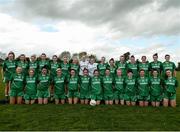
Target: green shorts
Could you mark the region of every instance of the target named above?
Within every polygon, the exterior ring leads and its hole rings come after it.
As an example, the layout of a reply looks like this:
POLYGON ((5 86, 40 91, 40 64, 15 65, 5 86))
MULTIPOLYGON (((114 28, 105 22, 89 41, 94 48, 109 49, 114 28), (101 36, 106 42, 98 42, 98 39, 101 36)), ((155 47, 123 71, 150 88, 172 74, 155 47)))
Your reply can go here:
POLYGON ((15 90, 10 90, 9 96, 12 97, 23 97, 24 94, 23 91, 15 90))
POLYGON ((143 96, 139 95, 138 97, 138 101, 150 101, 150 95, 146 96, 143 96))
POLYGON ((103 100, 104 99, 106 101, 110 100, 114 100, 114 96, 113 93, 111 94, 104 94, 103 100))
POLYGON ((150 101, 153 102, 158 102, 162 101, 162 95, 154 96, 155 95, 150 95, 150 101))
POLYGON ((102 100, 103 98, 102 94, 91 94, 90 98, 93 100, 102 100))
POLYGON ((165 91, 163 95, 164 99, 172 100, 176 100, 176 93, 172 93, 165 91))
POLYGON ((79 98, 79 92, 77 90, 73 91, 75 90, 71 91, 73 90, 69 90, 67 96, 69 98, 75 98, 73 97, 78 98, 79 98))
POLYGON ((123 93, 119 91, 115 91, 114 94, 114 99, 117 100, 124 100, 124 93, 123 93))
POLYGON ((137 96, 136 95, 132 95, 124 94, 124 100, 127 101, 136 102, 137 100, 137 96))
POLYGON ((80 92, 80 99, 90 99, 90 97, 89 93, 80 92))
POLYGON ((64 99, 62 100, 66 99, 65 93, 61 94, 56 94, 55 92, 54 97, 56 99, 64 99))
POLYGON ((33 100, 37 99, 37 95, 35 94, 27 94, 27 92, 24 96, 24 99, 27 100, 33 100))
POLYGON ((37 91, 37 97, 40 98, 46 98, 50 97, 50 93, 49 90, 44 91, 38 90, 37 91))

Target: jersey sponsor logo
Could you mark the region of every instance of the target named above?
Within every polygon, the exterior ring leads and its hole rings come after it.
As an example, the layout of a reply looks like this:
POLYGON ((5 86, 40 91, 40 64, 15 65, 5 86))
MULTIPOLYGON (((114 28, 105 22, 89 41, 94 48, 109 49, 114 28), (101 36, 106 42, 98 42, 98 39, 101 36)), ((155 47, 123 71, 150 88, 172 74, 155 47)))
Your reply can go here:
POLYGON ((81 82, 83 83, 88 83, 90 82, 85 80, 83 81, 81 82))
POLYGON ((92 84, 100 84, 100 81, 95 81, 97 82, 92 82, 92 84))
POLYGON ((64 80, 59 80, 57 81, 55 82, 57 83, 64 83, 64 80))
POLYGON ((41 80, 40 82, 42 83, 47 82, 49 81, 47 80, 41 80))
POLYGON ((104 83, 112 83, 112 81, 104 81, 104 83))
POLYGON ((19 78, 15 78, 14 81, 23 81, 23 79, 19 78))
POLYGON ((35 80, 28 80, 27 83, 35 83, 35 80))

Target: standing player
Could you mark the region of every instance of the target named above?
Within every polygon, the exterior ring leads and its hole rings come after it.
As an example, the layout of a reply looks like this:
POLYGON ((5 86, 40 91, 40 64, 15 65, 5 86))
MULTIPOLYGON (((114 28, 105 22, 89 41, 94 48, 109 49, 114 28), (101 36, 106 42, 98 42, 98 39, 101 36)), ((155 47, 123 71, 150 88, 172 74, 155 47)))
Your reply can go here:
POLYGON ((120 61, 117 61, 116 64, 117 69, 121 69, 122 71, 122 76, 124 76, 125 78, 127 70, 127 66, 125 58, 125 56, 123 55, 120 56, 120 61))
POLYGON ((100 75, 102 78, 105 74, 105 71, 108 65, 105 61, 105 57, 101 57, 101 61, 100 62, 97 66, 98 69, 100 73, 100 75))
POLYGON ((38 74, 38 62, 36 56, 37 55, 33 55, 30 57, 29 68, 30 69, 34 69, 34 73, 36 77, 38 74))
POLYGON ((90 96, 90 77, 88 75, 88 71, 89 70, 85 69, 83 71, 83 76, 80 76, 80 96, 81 104, 88 104, 90 96))
POLYGON ((115 91, 114 92, 115 104, 119 104, 119 102, 120 100, 120 104, 123 105, 124 105, 124 99, 125 85, 125 81, 124 83, 125 80, 123 76, 122 78, 122 73, 121 69, 117 69, 117 75, 116 75, 114 80, 115 82, 115 91))
POLYGON ((149 92, 150 92, 149 82, 149 78, 145 76, 145 72, 142 68, 140 71, 140 76, 137 80, 138 89, 138 93, 139 99, 138 97, 139 102, 139 106, 143 106, 141 107, 145 106, 148 106, 148 104, 150 100, 150 96, 149 92))
POLYGON ((5 82, 5 95, 8 99, 9 93, 9 87, 10 77, 15 73, 16 69, 16 63, 14 59, 15 59, 15 54, 13 52, 9 52, 8 57, 4 62, 3 65, 2 74, 3 82, 5 82))
POLYGON ((175 71, 176 67, 175 65, 173 61, 172 63, 170 60, 170 55, 165 55, 165 62, 163 62, 162 67, 163 68, 162 77, 165 78, 166 72, 166 70, 170 70, 172 72, 172 76, 176 77, 176 69, 175 71))
POLYGON ((77 76, 79 73, 79 62, 77 57, 75 57, 72 59, 72 63, 70 65, 70 69, 74 69, 77 76))
POLYGON ((142 56, 141 60, 143 61, 138 64, 139 74, 140 72, 140 70, 144 70, 146 78, 147 77, 149 77, 149 63, 146 59, 146 56, 142 56))
POLYGON ((50 93, 49 89, 51 81, 50 77, 47 72, 48 72, 47 68, 45 65, 43 68, 42 66, 42 71, 40 75, 38 77, 38 83, 37 90, 38 104, 47 104, 48 102, 48 98, 50 97, 50 93))
POLYGON ((103 96, 102 93, 103 95, 102 91, 103 93, 102 86, 102 80, 99 75, 99 71, 98 70, 94 70, 94 75, 91 80, 91 100, 96 100, 96 105, 100 105, 100 103, 102 99, 103 96))
POLYGON ((71 69, 70 72, 70 77, 68 79, 68 93, 67 97, 68 95, 68 100, 69 104, 77 104, 78 103, 79 93, 79 88, 78 90, 79 86, 79 79, 77 74, 76 76, 76 73, 74 69, 71 69))
POLYGON ((50 72, 51 78, 55 76, 56 76, 56 71, 60 66, 60 64, 59 64, 57 55, 53 55, 52 60, 50 63, 50 72))
POLYGON ((109 66, 108 67, 110 70, 110 75, 113 77, 115 77, 116 73, 116 66, 113 58, 112 57, 109 61, 109 66))
POLYGON ((128 69, 132 70, 133 74, 133 75, 136 79, 138 76, 138 64, 137 64, 134 56, 133 54, 130 58, 130 61, 127 65, 127 69, 128 69))
POLYGON ((110 76, 110 69, 106 69, 105 71, 105 75, 102 80, 103 88, 104 97, 105 103, 106 105, 110 105, 108 104, 112 105, 113 103, 114 98, 113 93, 113 84, 114 82, 113 77, 110 76))
POLYGON ((153 55, 153 60, 150 64, 149 67, 151 72, 154 68, 155 69, 158 71, 158 76, 162 75, 161 74, 162 68, 162 62, 158 61, 158 54, 157 53, 153 55))
POLYGON ((94 58, 90 58, 90 61, 88 65, 89 76, 92 77, 93 77, 93 74, 94 72, 97 68, 97 63, 95 63, 95 59, 94 58))
POLYGON ((21 104, 22 102, 23 92, 24 88, 24 84, 25 78, 23 73, 22 75, 22 69, 21 67, 17 67, 16 70, 16 72, 11 76, 9 84, 10 90, 10 95, 9 93, 10 97, 10 104, 15 104, 17 101, 17 104, 21 104))
POLYGON ((48 72, 50 65, 49 67, 49 62, 48 58, 47 58, 45 53, 42 53, 40 57, 40 60, 38 62, 39 73, 41 73, 42 68, 45 66, 47 68, 47 72, 48 72))
POLYGON ((130 105, 134 106, 136 105, 137 97, 137 91, 136 80, 133 76, 132 70, 128 70, 126 79, 125 80, 125 91, 124 98, 126 102, 126 105, 130 106, 130 105))
POLYGON ((60 65, 60 66, 62 70, 62 74, 66 77, 70 76, 69 75, 70 63, 69 65, 68 59, 65 55, 63 58, 63 61, 60 65))
POLYGON ((152 106, 157 107, 159 107, 160 103, 162 99, 162 94, 163 90, 162 86, 162 82, 159 75, 158 76, 158 71, 157 69, 153 69, 152 72, 152 76, 150 80, 150 98, 152 106))
POLYGON ((176 78, 172 76, 174 75, 171 74, 173 74, 171 70, 167 69, 166 71, 166 75, 167 77, 164 81, 164 93, 163 106, 166 107, 170 104, 171 107, 176 107, 176 89, 178 86, 178 82, 176 78))
POLYGON ((83 56, 80 62, 80 68, 79 75, 82 76, 83 76, 83 71, 84 69, 88 69, 88 63, 90 63, 86 60, 86 56, 83 56))
POLYGON ((26 56, 23 54, 21 54, 18 59, 19 59, 17 62, 17 67, 21 67, 22 69, 22 74, 27 75, 28 73, 28 69, 29 65, 28 67, 28 61, 26 60, 26 56))
POLYGON ((56 71, 57 73, 53 78, 54 92, 55 104, 60 104, 58 103, 64 104, 65 102, 66 97, 65 94, 65 87, 66 79, 64 75, 63 76, 62 71, 59 67, 56 71))
POLYGON ((34 104, 37 97, 36 98, 37 90, 37 75, 36 77, 34 69, 29 69, 29 74, 30 75, 26 76, 25 81, 25 85, 26 83, 25 88, 25 93, 24 97, 26 105, 27 104, 34 104))

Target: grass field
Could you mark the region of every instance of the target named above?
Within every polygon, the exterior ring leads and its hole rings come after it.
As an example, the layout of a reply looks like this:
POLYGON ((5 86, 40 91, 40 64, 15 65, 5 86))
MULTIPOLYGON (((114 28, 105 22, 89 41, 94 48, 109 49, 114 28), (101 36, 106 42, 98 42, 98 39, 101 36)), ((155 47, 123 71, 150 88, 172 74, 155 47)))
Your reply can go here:
MULTIPOLYGON (((69 104, 61 105, 50 104, 46 105, 36 105, 38 104, 32 105, 0 105, 0 130, 108 130, 167 130, 180 130, 180 88, 178 88, 177 95, 177 108, 172 108, 168 107, 168 108, 161 107, 157 108, 149 107, 145 108, 141 108, 137 106, 136 107, 118 106, 117 105, 109 106, 102 105, 95 107, 84 105, 67 105, 69 104)), ((0 99, 3 99, 4 91, 4 87, 2 83, 2 79, 0 77, 0 99)), ((180 83, 180 71, 177 76, 180 83)))

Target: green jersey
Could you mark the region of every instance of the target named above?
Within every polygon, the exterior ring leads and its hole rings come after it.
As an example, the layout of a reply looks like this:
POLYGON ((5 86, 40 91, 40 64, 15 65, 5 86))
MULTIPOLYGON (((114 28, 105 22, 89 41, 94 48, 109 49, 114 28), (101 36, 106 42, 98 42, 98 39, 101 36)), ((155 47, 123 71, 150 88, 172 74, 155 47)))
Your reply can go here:
POLYGON ((176 89, 178 86, 178 82, 176 78, 174 77, 169 77, 171 78, 166 78, 168 79, 164 80, 164 84, 165 90, 166 91, 173 94, 176 93, 176 89))
POLYGON ((114 82, 112 77, 110 76, 104 76, 102 80, 103 87, 104 91, 104 94, 112 94, 113 92, 113 84, 114 82))
POLYGON ((138 65, 139 72, 142 68, 145 72, 145 76, 148 77, 149 75, 149 63, 148 62, 144 63, 140 62, 138 65))
POLYGON ((41 73, 42 68, 45 66, 47 66, 49 70, 49 60, 40 60, 38 63, 39 72, 41 73))
POLYGON ((80 79, 80 92, 83 93, 89 93, 90 89, 90 79, 92 79, 88 76, 81 76, 80 79))
POLYGON ((162 84, 161 86, 162 82, 160 78, 161 77, 151 77, 150 80, 150 94, 154 96, 158 96, 162 94, 162 84))
POLYGON ((75 64, 71 63, 70 65, 70 69, 74 69, 76 73, 77 76, 79 74, 79 70, 80 66, 77 64, 75 64))
POLYGON ((109 64, 108 68, 110 69, 110 73, 111 77, 115 77, 116 73, 116 68, 117 70, 116 66, 110 66, 109 64))
POLYGON ((29 67, 28 62, 20 61, 17 62, 17 67, 21 67, 22 69, 22 73, 26 75, 28 73, 28 69, 29 67))
POLYGON ((78 89, 79 80, 78 76, 73 76, 75 77, 70 76, 72 77, 69 77, 68 82, 68 90, 71 91, 77 91, 78 89))
POLYGON ((44 75, 40 74, 38 77, 38 83, 39 81, 37 88, 37 89, 41 91, 45 91, 48 90, 49 86, 50 86, 51 80, 49 75, 44 75))
POLYGON ((51 62, 50 65, 50 72, 52 76, 56 76, 56 71, 60 66, 61 65, 57 62, 51 62))
POLYGON ((65 92, 65 88, 66 80, 65 76, 61 75, 63 76, 55 76, 53 79, 54 89, 54 93, 57 94, 64 94, 65 92))
POLYGON ((36 61, 32 62, 31 60, 29 63, 29 69, 34 69, 36 76, 38 73, 38 62, 36 61))
POLYGON ((23 74, 18 74, 16 73, 12 75, 10 81, 11 79, 11 86, 10 84, 11 88, 9 89, 13 90, 22 91, 24 87, 25 78, 23 74))
POLYGON ((124 62, 123 63, 119 61, 117 62, 116 63, 117 69, 121 69, 122 71, 122 75, 125 76, 126 76, 127 68, 127 64, 128 63, 124 62))
POLYGON ((5 60, 3 63, 3 70, 5 78, 6 77, 10 77, 14 72, 15 74, 16 66, 16 62, 14 60, 10 61, 11 60, 5 60))
POLYGON ((130 63, 130 61, 127 65, 127 69, 128 69, 132 70, 134 78, 135 77, 139 76, 138 75, 138 64, 136 63, 130 63))
POLYGON ((130 95, 128 96, 132 96, 136 95, 137 90, 136 87, 136 79, 134 78, 128 78, 128 76, 125 80, 125 94, 130 95))
POLYGON ((94 94, 98 95, 102 93, 102 81, 100 77, 98 77, 94 76, 93 78, 92 76, 91 83, 91 93, 94 94))
POLYGON ((25 85, 26 83, 25 88, 25 93, 30 94, 36 93, 37 91, 37 78, 35 76, 31 77, 32 76, 27 76, 25 79, 25 85))
POLYGON ((157 69, 159 74, 160 75, 162 68, 162 62, 158 61, 156 62, 154 61, 150 63, 149 67, 152 72, 153 69, 157 69))
POLYGON ((104 76, 105 75, 105 71, 108 65, 107 63, 99 63, 97 66, 98 69, 100 73, 100 76, 104 76))
POLYGON ((70 67, 70 64, 68 63, 66 64, 62 62, 60 65, 61 69, 62 69, 62 73, 64 76, 68 76, 70 67))
POLYGON ((116 76, 114 80, 115 85, 115 89, 116 91, 120 91, 122 94, 124 92, 125 86, 125 81, 124 77, 120 76, 116 76))
POLYGON ((138 94, 141 96, 149 96, 150 89, 149 84, 149 78, 147 77, 139 77, 137 80, 138 90, 138 94))
POLYGON ((175 64, 173 63, 175 62, 166 61, 164 63, 163 61, 162 67, 164 76, 167 69, 168 71, 168 69, 173 73, 176 68, 175 64))

